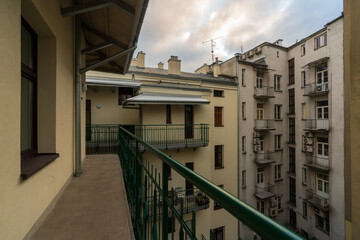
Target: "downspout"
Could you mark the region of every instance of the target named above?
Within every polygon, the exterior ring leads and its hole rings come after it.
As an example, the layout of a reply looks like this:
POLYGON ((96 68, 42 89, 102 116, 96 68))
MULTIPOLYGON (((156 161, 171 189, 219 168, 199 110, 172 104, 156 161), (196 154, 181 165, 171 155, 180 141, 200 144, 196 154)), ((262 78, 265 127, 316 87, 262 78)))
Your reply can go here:
MULTIPOLYGON (((237 165, 237 184, 238 182, 237 195, 238 199, 240 199, 240 184, 241 186, 240 179, 241 179, 240 176, 241 172, 240 171, 240 132, 239 134, 240 126, 240 113, 239 109, 240 103, 240 92, 239 77, 238 64, 239 56, 237 53, 235 56, 236 71, 236 75, 237 93, 237 140, 238 138, 237 151, 238 158, 237 165)), ((238 239, 242 239, 240 237, 240 220, 238 223, 238 239)))
POLYGON ((75 92, 75 176, 81 176, 82 172, 81 165, 81 76, 80 72, 81 66, 81 23, 80 16, 76 14, 75 19, 75 62, 74 60, 75 66, 75 74, 74 78, 75 92))

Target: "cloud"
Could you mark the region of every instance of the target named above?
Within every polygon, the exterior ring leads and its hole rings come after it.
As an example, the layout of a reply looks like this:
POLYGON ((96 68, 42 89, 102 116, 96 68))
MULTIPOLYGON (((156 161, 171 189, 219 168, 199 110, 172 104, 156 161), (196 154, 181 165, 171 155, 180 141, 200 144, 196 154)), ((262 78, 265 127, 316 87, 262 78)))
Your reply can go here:
POLYGON ((202 44, 211 38, 222 37, 216 40, 214 50, 215 55, 224 61, 232 56, 243 47, 245 51, 265 41, 272 42, 280 38, 284 39, 284 45, 290 45, 297 39, 305 37, 320 28, 329 21, 340 15, 342 8, 340 1, 334 0, 275 0, 271 1, 265 0, 229 0, 223 1, 209 0, 183 1, 169 0, 165 1, 150 0, 140 37, 138 50, 146 51, 146 65, 154 67, 160 61, 166 62, 171 55, 178 55, 182 62, 182 71, 193 71, 205 62, 211 63, 211 48, 209 42, 202 44))

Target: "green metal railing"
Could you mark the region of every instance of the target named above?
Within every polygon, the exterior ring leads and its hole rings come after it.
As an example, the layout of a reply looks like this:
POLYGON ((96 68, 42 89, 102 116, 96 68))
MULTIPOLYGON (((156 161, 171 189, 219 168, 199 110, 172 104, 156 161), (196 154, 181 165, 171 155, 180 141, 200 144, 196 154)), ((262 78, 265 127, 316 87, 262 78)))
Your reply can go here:
MULTIPOLYGON (((119 127, 121 126, 150 144, 160 149, 199 147, 207 146, 209 141, 209 124, 167 124, 165 125, 86 125, 86 154, 118 153, 118 149, 119 127)), ((140 150, 147 150, 144 147, 140 150)))
MULTIPOLYGON (((197 239, 196 228, 196 217, 195 210, 192 210, 192 217, 191 226, 188 226, 183 217, 184 211, 184 205, 180 202, 180 209, 176 208, 175 194, 169 194, 168 181, 168 173, 169 167, 174 170, 188 181, 198 188, 206 197, 211 199, 221 205, 224 209, 259 235, 264 239, 303 239, 303 238, 240 200, 222 189, 213 183, 189 169, 137 136, 119 126, 119 155, 123 172, 129 206, 136 239, 168 239, 170 229, 171 239, 174 239, 174 222, 177 221, 181 229, 177 232, 179 239, 184 239, 185 234, 191 239, 197 239), (158 171, 147 159, 143 159, 140 149, 142 147, 146 148, 157 160, 161 160, 161 171, 158 171)), ((213 230, 209 230, 210 234, 210 239, 214 239, 214 234, 213 230)))

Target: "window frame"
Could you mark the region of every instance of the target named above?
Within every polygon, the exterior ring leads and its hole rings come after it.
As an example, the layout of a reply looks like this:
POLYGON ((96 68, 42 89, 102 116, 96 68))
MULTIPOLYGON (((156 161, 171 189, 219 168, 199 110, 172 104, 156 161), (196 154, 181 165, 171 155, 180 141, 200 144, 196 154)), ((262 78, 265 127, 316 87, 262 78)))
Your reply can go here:
POLYGON ((314 50, 316 50, 322 47, 327 45, 327 32, 324 33, 314 38, 314 50))
POLYGON ((242 87, 246 87, 246 83, 245 74, 246 70, 244 69, 242 69, 242 74, 241 72, 242 76, 241 75, 242 79, 242 87))
POLYGON ((217 106, 215 106, 214 109, 214 126, 217 127, 222 127, 224 126, 223 121, 224 120, 223 117, 223 107, 217 106))
POLYGON ((279 165, 275 165, 274 167, 274 171, 275 177, 274 175, 274 180, 281 180, 282 178, 282 164, 277 164, 279 165))
POLYGON ((134 96, 134 89, 129 87, 118 87, 118 105, 122 105, 125 100, 134 96))
POLYGON ((242 136, 242 140, 241 145, 242 143, 241 147, 242 153, 246 153, 246 136, 242 136))
POLYGON ((295 84, 295 58, 291 58, 293 59, 288 60, 288 65, 289 77, 289 81, 288 85, 292 85, 295 84))
POLYGON ((246 120, 246 102, 242 102, 242 119, 245 120, 246 120))
POLYGON ((274 91, 280 91, 282 90, 281 85, 281 80, 282 76, 277 74, 274 74, 274 91))
POLYGON ((282 113, 281 109, 282 111, 282 104, 274 104, 274 120, 282 120, 282 114, 280 113, 282 113))
POLYGON ((213 97, 224 97, 224 91, 222 90, 213 90, 213 97))
POLYGON ((305 43, 301 45, 301 56, 305 56, 306 54, 306 47, 305 43))
POLYGON ((215 145, 214 148, 214 168, 215 170, 219 169, 223 169, 224 167, 224 145, 215 145), (221 156, 220 159, 218 159, 219 155, 221 156), (219 165, 216 163, 220 163, 220 165, 219 165))
POLYGON ((225 234, 224 236, 225 230, 224 232, 225 226, 222 226, 214 229, 213 228, 214 236, 214 240, 224 240, 225 238, 225 234), (219 238, 218 239, 218 234, 221 234, 221 237, 219 238))
POLYGON ((275 134, 274 137, 274 148, 275 152, 277 150, 281 150, 282 148, 281 140, 282 134, 275 134))
POLYGON ((245 188, 246 186, 246 170, 242 170, 242 174, 241 178, 242 176, 241 181, 242 181, 241 184, 242 188, 245 188))
POLYGON ((301 87, 304 88, 305 88, 306 84, 306 71, 304 70, 302 71, 301 72, 301 87))

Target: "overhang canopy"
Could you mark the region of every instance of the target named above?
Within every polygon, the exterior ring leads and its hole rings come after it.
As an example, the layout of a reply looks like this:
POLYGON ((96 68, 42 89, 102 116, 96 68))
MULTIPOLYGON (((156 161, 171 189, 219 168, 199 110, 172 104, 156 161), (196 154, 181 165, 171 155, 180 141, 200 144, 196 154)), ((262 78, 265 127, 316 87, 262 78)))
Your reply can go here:
POLYGON ((128 87, 135 88, 140 86, 141 84, 142 83, 138 82, 128 80, 124 80, 118 79, 120 80, 116 80, 113 78, 106 78, 92 77, 88 77, 87 75, 86 80, 86 84, 90 86, 99 86, 118 87, 128 87))
POLYGON ((330 57, 323 57, 323 58, 313 61, 309 63, 302 67, 303 68, 307 67, 310 68, 315 66, 320 65, 327 62, 329 58, 330 57))
MULTIPOLYGON (((89 70, 96 70, 124 74, 128 71, 133 54, 136 47, 141 27, 148 3, 148 0, 76 0, 72 1, 66 0, 62 0, 61 3, 62 8, 61 13, 63 17, 75 16, 76 18, 80 18, 83 37, 84 47, 81 51, 81 54, 86 55, 85 60, 86 66, 79 71, 83 74, 89 70)), ((78 28, 76 31, 80 31, 78 28)))
POLYGON ((255 193, 255 196, 258 198, 263 200, 271 197, 275 196, 274 194, 268 191, 263 191, 255 193))
POLYGON ((161 104, 182 105, 192 105, 209 104, 210 102, 211 101, 205 99, 200 96, 188 95, 163 94, 155 93, 143 93, 143 94, 130 98, 124 101, 124 105, 133 104, 161 104))

